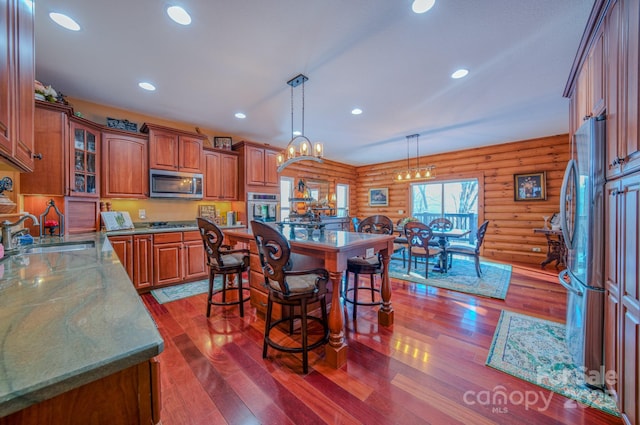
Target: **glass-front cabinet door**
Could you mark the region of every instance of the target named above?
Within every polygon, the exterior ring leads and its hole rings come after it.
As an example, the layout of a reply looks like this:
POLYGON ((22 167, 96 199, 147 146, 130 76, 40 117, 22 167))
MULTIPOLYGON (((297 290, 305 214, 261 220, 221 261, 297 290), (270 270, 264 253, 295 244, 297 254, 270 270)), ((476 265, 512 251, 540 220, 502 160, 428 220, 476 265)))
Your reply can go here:
POLYGON ((83 124, 72 122, 71 129, 71 149, 70 196, 99 196, 98 182, 99 157, 98 159, 100 134, 97 130, 83 124))

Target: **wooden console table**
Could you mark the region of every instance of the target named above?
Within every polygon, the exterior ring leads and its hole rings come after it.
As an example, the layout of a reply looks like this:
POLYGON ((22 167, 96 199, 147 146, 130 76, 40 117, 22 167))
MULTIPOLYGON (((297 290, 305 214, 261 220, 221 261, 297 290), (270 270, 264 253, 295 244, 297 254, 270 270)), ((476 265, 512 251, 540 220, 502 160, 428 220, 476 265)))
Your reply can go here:
POLYGON ((534 229, 534 233, 544 234, 546 237, 548 246, 547 257, 541 264, 541 268, 544 269, 546 265, 554 261, 556 262, 555 266, 557 270, 560 265, 566 265, 567 252, 562 232, 561 230, 541 229, 534 229))

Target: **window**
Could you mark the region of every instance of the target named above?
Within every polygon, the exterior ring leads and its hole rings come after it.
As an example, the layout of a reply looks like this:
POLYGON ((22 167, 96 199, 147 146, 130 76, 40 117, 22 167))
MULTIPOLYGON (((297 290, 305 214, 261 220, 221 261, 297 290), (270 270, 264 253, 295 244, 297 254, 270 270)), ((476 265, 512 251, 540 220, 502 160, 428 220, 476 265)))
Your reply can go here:
POLYGON ((348 216, 349 202, 349 185, 345 184, 337 184, 336 189, 336 208, 337 210, 336 215, 339 216, 344 217, 348 216))
POLYGON ((291 204, 289 198, 293 196, 293 186, 294 182, 293 178, 287 177, 280 177, 280 197, 281 201, 280 214, 279 221, 284 221, 284 219, 289 217, 291 210, 291 204))
POLYGON ((469 235, 469 242, 474 244, 478 221, 478 182, 476 178, 471 180, 447 181, 428 183, 415 183, 411 185, 411 215, 419 219, 425 224, 429 224, 433 219, 443 217, 452 221, 453 227, 471 231, 469 235))

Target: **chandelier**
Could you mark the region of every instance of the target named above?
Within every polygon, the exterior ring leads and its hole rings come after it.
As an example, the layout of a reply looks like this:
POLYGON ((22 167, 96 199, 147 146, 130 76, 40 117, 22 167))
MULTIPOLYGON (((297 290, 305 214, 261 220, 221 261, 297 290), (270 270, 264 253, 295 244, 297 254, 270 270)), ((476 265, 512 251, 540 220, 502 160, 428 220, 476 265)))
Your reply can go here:
POLYGON ((285 150, 277 155, 277 172, 281 172, 284 168, 293 163, 305 160, 310 160, 322 163, 323 149, 323 145, 320 143, 313 144, 304 134, 304 88, 305 82, 309 79, 305 75, 300 74, 287 82, 291 89, 291 133, 292 137, 285 150), (294 88, 302 84, 302 126, 299 134, 294 133, 294 105, 293 96, 294 88))
POLYGON ((406 136, 407 148, 407 169, 394 172, 394 180, 399 181, 426 180, 435 178, 436 174, 435 169, 435 165, 428 165, 421 167, 419 163, 419 134, 415 134, 406 136), (416 147, 416 166, 412 168, 410 164, 410 145, 412 139, 415 139, 416 147))

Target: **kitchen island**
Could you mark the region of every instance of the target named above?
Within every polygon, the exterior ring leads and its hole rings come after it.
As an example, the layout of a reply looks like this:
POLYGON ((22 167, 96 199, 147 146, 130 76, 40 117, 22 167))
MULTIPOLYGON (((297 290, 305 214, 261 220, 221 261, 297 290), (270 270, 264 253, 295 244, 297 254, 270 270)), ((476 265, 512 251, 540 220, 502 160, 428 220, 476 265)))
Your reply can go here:
POLYGON ((83 240, 93 247, 59 252, 18 253, 0 260, 0 335, 2 347, 0 362, 0 423, 108 423, 112 424, 157 423, 159 419, 159 369, 154 357, 162 352, 164 341, 103 232, 64 238, 66 242, 83 240))

